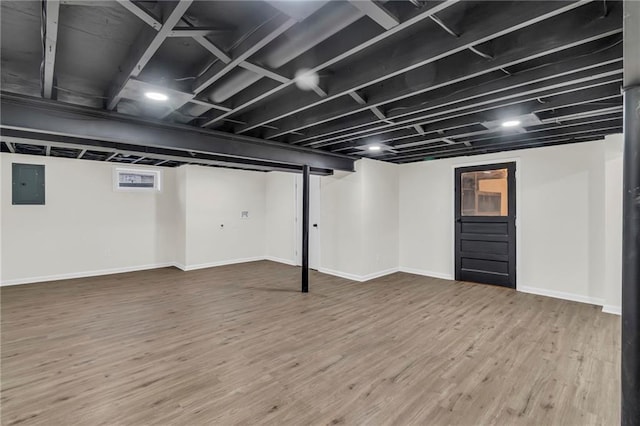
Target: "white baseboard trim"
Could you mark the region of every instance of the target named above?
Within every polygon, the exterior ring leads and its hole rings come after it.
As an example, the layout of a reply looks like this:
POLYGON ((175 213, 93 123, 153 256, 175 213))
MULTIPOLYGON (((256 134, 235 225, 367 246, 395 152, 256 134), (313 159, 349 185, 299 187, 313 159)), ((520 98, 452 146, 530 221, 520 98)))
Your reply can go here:
POLYGON ((123 273, 147 270, 176 266, 174 262, 168 262, 166 263, 152 264, 128 267, 79 272, 75 273, 60 274, 7 280, 0 281, 0 286, 4 286, 28 284, 43 282, 65 280, 70 279, 91 277, 123 273))
POLYGON ((602 309, 602 312, 611 314, 620 315, 621 315, 621 306, 611 305, 604 305, 602 309))
POLYGON ((199 264, 191 265, 183 265, 173 264, 184 271, 189 271, 209 268, 221 266, 232 265, 234 264, 251 262, 265 260, 265 256, 258 256, 254 257, 235 259, 199 264))
POLYGON ((570 293, 551 290, 533 287, 523 286, 517 286, 516 290, 521 292, 539 295, 561 299, 584 303, 602 306, 604 305, 604 299, 591 297, 570 293))
POLYGON ((299 266, 293 260, 287 259, 271 256, 265 256, 264 259, 265 260, 286 264, 292 266, 299 266))
POLYGON ((396 268, 391 268, 386 270, 378 271, 361 277, 361 281, 363 282, 378 278, 398 272, 399 272, 399 268, 395 267, 396 268))
POLYGON ((228 265, 258 261, 267 260, 286 264, 296 266, 294 262, 289 260, 268 256, 257 256, 247 258, 235 259, 192 265, 186 265, 176 262, 170 262, 146 265, 98 270, 45 276, 23 278, 10 280, 4 280, 0 282, 0 286, 18 285, 70 279, 91 277, 155 269, 173 266, 183 271, 189 271, 228 265))
POLYGON ((322 273, 339 277, 354 281, 361 282, 365 282, 377 278, 388 275, 393 273, 398 272, 398 268, 393 268, 364 275, 358 275, 354 274, 330 269, 321 267, 317 270, 322 273))
POLYGON ((353 274, 334 270, 320 267, 319 269, 318 267, 318 272, 343 278, 354 281, 361 281, 361 277, 358 275, 353 274))
POLYGON ((418 275, 436 278, 447 280, 454 280, 454 277, 450 274, 443 273, 423 270, 400 266, 399 271, 402 272, 418 275))

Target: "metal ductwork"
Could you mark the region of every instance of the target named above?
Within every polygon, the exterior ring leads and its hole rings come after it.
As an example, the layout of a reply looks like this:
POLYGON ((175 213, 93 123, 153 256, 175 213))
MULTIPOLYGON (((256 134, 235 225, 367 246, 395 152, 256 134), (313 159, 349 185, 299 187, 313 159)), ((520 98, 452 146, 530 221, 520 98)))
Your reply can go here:
MULTIPOLYGON (((304 20, 304 25, 297 25, 284 35, 272 43, 263 54, 257 57, 256 61, 274 69, 278 69, 323 41, 342 30, 364 16, 363 12, 357 9, 350 4, 346 2, 330 8, 326 8, 304 20)), ((208 94, 208 98, 215 103, 221 103, 263 78, 262 76, 239 67, 228 77, 224 79, 208 94)), ((195 105, 189 109, 188 114, 192 116, 198 116, 207 111, 207 107, 195 105)))

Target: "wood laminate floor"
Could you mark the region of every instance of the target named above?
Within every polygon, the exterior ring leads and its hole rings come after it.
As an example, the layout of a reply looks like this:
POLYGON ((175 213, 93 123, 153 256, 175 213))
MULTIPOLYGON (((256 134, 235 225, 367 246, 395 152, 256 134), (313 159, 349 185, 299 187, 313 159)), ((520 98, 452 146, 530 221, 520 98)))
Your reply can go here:
POLYGON ((300 269, 265 261, 187 272, 171 268, 91 278, 2 288, 1 415, 3 425, 30 425, 253 424, 472 425, 558 425, 619 424, 619 317, 602 313, 599 307, 526 294, 498 287, 455 282, 399 273, 361 284, 313 272, 311 276, 311 294, 298 293, 300 269))

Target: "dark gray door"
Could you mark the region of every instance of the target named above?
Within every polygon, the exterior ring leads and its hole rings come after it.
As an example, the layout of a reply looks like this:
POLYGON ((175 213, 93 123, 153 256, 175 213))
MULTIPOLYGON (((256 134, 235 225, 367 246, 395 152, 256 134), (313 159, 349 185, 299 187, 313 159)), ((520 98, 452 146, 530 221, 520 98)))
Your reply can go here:
POLYGON ((515 224, 516 214, 515 179, 515 163, 496 164, 459 168, 455 169, 455 247, 456 259, 455 276, 456 280, 492 284, 514 288, 516 284, 516 253, 515 224))

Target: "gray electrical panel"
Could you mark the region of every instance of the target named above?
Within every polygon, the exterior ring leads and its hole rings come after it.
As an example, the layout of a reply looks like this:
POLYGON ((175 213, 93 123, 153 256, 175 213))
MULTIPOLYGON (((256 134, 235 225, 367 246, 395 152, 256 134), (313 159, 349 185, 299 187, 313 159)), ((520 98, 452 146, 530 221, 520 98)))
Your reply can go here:
POLYGON ((12 205, 45 205, 45 165, 12 163, 12 205))

